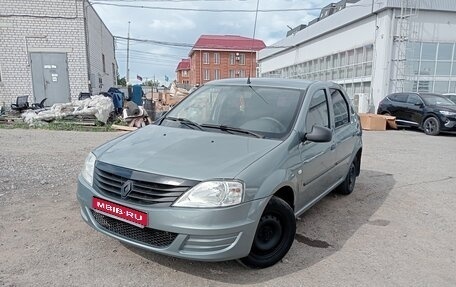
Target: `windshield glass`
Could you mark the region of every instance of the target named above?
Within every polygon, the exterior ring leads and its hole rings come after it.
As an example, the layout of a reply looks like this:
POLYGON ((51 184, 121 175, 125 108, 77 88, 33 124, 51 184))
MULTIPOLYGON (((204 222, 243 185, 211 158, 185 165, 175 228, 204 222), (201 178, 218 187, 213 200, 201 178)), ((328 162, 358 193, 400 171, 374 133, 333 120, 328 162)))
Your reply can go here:
POLYGON ((161 124, 169 126, 198 129, 214 132, 223 132, 246 135, 256 134, 268 138, 281 138, 289 133, 293 125, 301 101, 302 91, 298 90, 266 87, 234 86, 216 86, 208 85, 200 88, 169 112, 161 124), (253 133, 238 133, 243 131, 249 131, 253 133), (226 129, 226 127, 233 128, 239 130, 226 129))
POLYGON ((455 103, 450 100, 449 99, 442 96, 430 94, 423 94, 421 95, 426 105, 453 105, 454 107, 455 103))

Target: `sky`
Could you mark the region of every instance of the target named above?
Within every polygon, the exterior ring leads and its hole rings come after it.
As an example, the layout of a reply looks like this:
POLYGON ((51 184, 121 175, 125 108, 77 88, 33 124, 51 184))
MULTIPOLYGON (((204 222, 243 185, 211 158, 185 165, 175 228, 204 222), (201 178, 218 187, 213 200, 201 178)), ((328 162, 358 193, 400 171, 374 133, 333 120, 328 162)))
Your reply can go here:
MULTIPOLYGON (((165 76, 171 81, 175 79, 176 75, 175 70, 180 60, 188 57, 191 47, 202 34, 231 35, 238 35, 246 37, 253 37, 255 22, 255 12, 257 4, 257 0, 90 0, 95 9, 114 36, 127 37, 128 31, 128 24, 130 20, 130 38, 143 39, 172 43, 169 45, 130 41, 130 80, 131 84, 138 83, 137 74, 144 79, 155 79, 166 85, 165 76), (200 10, 226 10, 213 12, 200 10), (173 44, 185 44, 177 46, 173 44), (233 11, 242 10, 246 12, 233 11)), ((334 1, 328 0, 258 0, 259 6, 255 32, 255 39, 263 40, 267 46, 271 45, 284 38, 290 27, 295 27, 301 24, 306 24, 318 16, 320 12, 317 8, 321 8, 334 1), (303 9, 298 11, 260 11, 263 10, 283 10, 285 9, 303 9)), ((124 77, 126 73, 126 55, 127 41, 123 39, 116 39, 116 56, 119 67, 120 77, 124 77)))

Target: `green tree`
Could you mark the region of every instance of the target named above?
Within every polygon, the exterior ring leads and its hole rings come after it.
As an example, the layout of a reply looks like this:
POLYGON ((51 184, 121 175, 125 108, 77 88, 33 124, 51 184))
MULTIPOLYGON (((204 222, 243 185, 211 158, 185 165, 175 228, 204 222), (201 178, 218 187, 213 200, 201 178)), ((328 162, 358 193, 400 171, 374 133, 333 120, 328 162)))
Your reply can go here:
POLYGON ((149 80, 143 83, 144 86, 158 87, 159 85, 159 81, 155 80, 157 81, 151 80, 149 80))
POLYGON ((117 85, 119 85, 125 87, 127 84, 125 77, 120 78, 119 74, 118 76, 117 74, 117 85))

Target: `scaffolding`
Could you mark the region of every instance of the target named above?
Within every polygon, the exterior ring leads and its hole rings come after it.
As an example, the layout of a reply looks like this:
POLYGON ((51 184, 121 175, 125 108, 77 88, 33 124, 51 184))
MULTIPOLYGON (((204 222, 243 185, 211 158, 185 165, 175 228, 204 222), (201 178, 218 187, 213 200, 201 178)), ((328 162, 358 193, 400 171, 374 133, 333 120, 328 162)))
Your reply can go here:
POLYGON ((415 20, 418 14, 418 4, 419 0, 401 0, 400 15, 396 16, 397 24, 396 32, 393 38, 393 55, 392 60, 393 68, 392 70, 390 91, 391 93, 398 92, 404 92, 407 79, 407 55, 408 45, 410 41, 416 41, 418 37, 418 25, 415 20))

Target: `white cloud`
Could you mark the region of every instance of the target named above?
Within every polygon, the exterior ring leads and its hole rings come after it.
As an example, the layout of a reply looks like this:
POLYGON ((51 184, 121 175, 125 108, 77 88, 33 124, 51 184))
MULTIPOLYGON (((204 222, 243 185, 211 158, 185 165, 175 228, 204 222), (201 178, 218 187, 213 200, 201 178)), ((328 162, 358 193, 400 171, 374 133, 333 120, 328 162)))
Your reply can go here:
MULTIPOLYGON (((201 34, 232 34, 252 37, 255 13, 219 13, 161 10, 143 9, 95 5, 94 7, 114 35, 126 36, 128 28, 128 21, 131 21, 131 37, 149 39, 168 42, 176 42, 193 44, 201 34)), ((174 78, 177 65, 181 58, 187 57, 190 48, 162 46, 132 42, 131 49, 152 54, 142 54, 138 52, 132 52, 131 69, 130 75, 138 74, 149 77, 155 76, 163 82, 164 75, 174 78), (153 54, 162 54, 162 57, 153 54)), ((284 38, 288 29, 287 25, 292 27, 309 22, 318 15, 320 11, 301 11, 297 12, 264 12, 258 14, 256 38, 263 40, 268 46, 284 38)), ((217 9, 244 9, 255 10, 257 0, 232 0, 230 1, 194 1, 170 2, 166 4, 151 1, 143 2, 137 1, 124 3, 135 5, 171 7, 217 9)), ((312 0, 308 1, 296 0, 260 0, 260 9, 277 9, 322 7, 334 1, 328 0, 312 0)), ((118 58, 121 76, 125 75, 125 61, 126 47, 125 42, 118 42, 118 58)))

